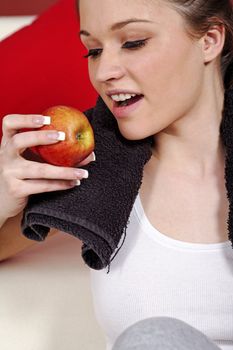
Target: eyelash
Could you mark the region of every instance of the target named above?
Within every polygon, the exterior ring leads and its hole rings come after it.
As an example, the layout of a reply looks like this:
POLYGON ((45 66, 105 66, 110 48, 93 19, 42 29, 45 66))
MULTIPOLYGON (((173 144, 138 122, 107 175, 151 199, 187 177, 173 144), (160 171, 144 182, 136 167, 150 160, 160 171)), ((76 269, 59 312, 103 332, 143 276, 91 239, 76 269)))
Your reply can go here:
MULTIPOLYGON (((124 44, 123 48, 132 49, 137 49, 145 46, 148 40, 149 39, 143 39, 145 40, 129 41, 124 44), (126 45, 128 46, 125 46, 126 45)), ((83 56, 85 58, 91 57, 93 59, 97 58, 100 53, 103 50, 101 49, 90 49, 87 55, 83 56)))

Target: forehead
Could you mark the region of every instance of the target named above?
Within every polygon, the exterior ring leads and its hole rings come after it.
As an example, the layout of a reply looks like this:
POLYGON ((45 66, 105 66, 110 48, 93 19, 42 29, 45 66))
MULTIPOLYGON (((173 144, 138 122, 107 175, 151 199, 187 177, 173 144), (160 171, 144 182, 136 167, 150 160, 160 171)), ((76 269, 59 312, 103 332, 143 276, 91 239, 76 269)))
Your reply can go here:
POLYGON ((93 0, 80 0, 79 5, 80 20, 81 28, 87 29, 86 26, 90 29, 92 26, 99 29, 110 27, 114 23, 130 18, 141 18, 151 20, 159 20, 162 16, 166 16, 166 11, 168 6, 165 4, 165 0, 98 0, 93 4, 93 0), (94 4, 98 3, 97 6, 94 4))

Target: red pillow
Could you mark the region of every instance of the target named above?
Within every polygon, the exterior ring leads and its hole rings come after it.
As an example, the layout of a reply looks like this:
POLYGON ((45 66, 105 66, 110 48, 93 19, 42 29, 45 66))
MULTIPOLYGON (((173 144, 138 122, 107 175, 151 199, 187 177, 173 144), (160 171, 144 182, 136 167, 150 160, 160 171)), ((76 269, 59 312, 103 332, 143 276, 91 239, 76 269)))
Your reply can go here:
MULTIPOLYGON (((79 28, 79 19, 76 12, 75 0, 61 0, 42 14, 30 25, 23 28, 4 40, 0 42, 0 118, 7 114, 11 114, 15 113, 20 114, 40 113, 50 106, 59 104, 70 105, 83 111, 84 110, 93 106, 96 102, 97 94, 90 82, 88 77, 87 60, 82 57, 86 52, 78 36, 79 28)), ((2 135, 2 128, 0 128, 0 140, 2 135)))

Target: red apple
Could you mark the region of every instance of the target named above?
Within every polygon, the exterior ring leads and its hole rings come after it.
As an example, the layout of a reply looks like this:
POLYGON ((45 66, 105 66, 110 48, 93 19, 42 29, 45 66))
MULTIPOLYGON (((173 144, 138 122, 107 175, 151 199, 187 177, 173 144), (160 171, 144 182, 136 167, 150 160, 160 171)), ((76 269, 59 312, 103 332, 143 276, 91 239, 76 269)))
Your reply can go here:
POLYGON ((92 127, 84 113, 72 107, 59 105, 51 107, 44 111, 41 115, 51 116, 51 124, 42 126, 39 130, 56 130, 65 132, 67 138, 63 141, 58 141, 57 143, 48 145, 41 145, 30 148, 32 152, 39 154, 42 159, 48 163, 59 166, 65 166, 72 167, 84 160, 91 153, 92 153, 95 147, 94 133, 92 127))

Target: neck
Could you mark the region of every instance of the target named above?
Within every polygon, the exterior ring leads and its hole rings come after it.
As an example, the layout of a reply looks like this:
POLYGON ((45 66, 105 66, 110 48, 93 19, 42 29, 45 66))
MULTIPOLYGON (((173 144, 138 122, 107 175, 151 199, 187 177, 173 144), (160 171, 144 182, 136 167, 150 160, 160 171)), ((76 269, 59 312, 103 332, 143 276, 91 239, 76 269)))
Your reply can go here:
POLYGON ((188 114, 178 120, 167 128, 155 135, 155 146, 152 151, 152 159, 162 165, 171 170, 178 171, 189 174, 201 179, 207 179, 212 175, 224 171, 225 151, 221 140, 220 131, 220 126, 222 119, 222 114, 224 106, 224 89, 220 84, 216 84, 212 90, 209 88, 204 90, 194 107, 188 114))

